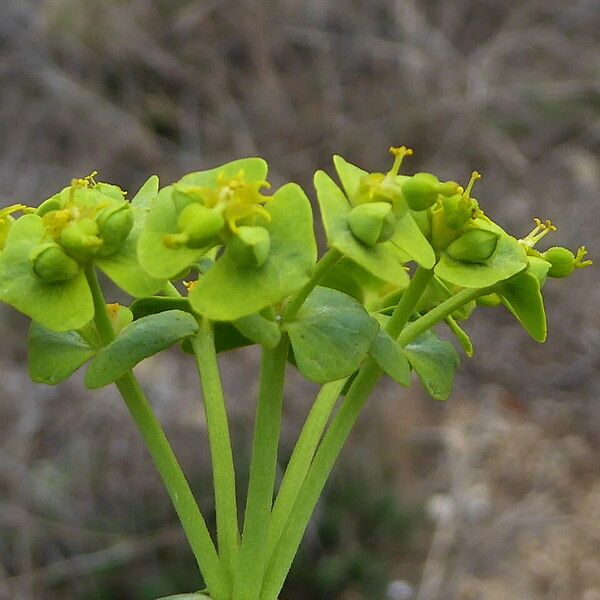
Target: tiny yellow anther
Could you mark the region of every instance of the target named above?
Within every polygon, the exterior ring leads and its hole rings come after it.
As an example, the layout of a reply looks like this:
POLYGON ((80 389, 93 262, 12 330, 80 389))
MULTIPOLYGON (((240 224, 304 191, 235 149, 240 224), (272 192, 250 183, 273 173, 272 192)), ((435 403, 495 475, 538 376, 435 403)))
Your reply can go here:
POLYGON ((551 220, 542 221, 540 218, 534 218, 535 227, 528 235, 518 241, 532 249, 543 237, 544 237, 549 233, 557 230, 557 227, 553 224, 551 220))
POLYGON ((398 175, 399 170, 403 160, 405 156, 413 156, 413 150, 405 146, 395 147, 389 147, 389 151, 394 157, 394 162, 388 174, 393 176, 398 175))
POLYGON ((118 303, 110 303, 106 305, 107 311, 109 314, 109 316, 114 317, 118 314, 120 306, 118 303))
POLYGON ((186 289, 187 289, 188 293, 189 293, 195 288, 198 283, 198 280, 190 281, 185 281, 184 279, 183 284, 186 289))

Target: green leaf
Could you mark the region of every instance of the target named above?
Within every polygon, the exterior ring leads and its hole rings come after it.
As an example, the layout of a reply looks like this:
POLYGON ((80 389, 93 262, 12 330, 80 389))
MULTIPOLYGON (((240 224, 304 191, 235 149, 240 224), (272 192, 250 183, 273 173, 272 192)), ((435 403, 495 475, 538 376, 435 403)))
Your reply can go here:
POLYGON ((414 220, 410 211, 407 208, 402 215, 397 218, 396 231, 391 241, 394 244, 418 263, 426 269, 431 269, 435 265, 436 259, 435 252, 417 224, 414 220))
POLYGON ((498 291, 504 305, 517 319, 532 338, 539 342, 545 342, 547 335, 547 325, 544 304, 539 282, 535 275, 528 273, 522 273, 502 284, 498 291))
POLYGON ((458 324, 452 316, 447 316, 445 321, 456 338, 465 353, 468 357, 472 357, 474 352, 473 346, 469 336, 458 324))
POLYGON ((527 256, 528 264, 527 273, 528 273, 536 277, 541 287, 545 281, 549 270, 551 266, 549 262, 545 260, 535 256, 527 256))
POLYGON ((210 600, 209 596, 199 593, 192 593, 190 594, 182 594, 160 598, 159 600, 210 600))
POLYGON ((273 349, 278 345, 281 338, 281 332, 276 322, 267 319, 256 313, 241 318, 233 322, 233 325, 247 338, 269 349, 273 349))
POLYGON ((383 296, 390 292, 389 288, 401 290, 374 276, 368 271, 347 257, 342 257, 325 275, 320 283, 321 286, 338 290, 358 300, 362 304, 366 306, 380 301, 383 296))
POLYGON ((324 171, 316 171, 314 182, 329 247, 335 248, 361 266, 380 279, 404 287, 408 284, 409 278, 403 265, 407 258, 406 254, 389 241, 369 247, 359 242, 354 236, 348 226, 348 217, 350 209, 347 199, 343 192, 324 171))
POLYGON ((251 345, 255 342, 245 336, 237 329, 233 323, 225 322, 215 322, 214 327, 215 349, 217 353, 223 352, 251 345))
POLYGON ((79 329, 93 318, 94 310, 91 293, 83 270, 70 280, 59 282, 46 282, 33 275, 30 265, 29 254, 44 240, 45 230, 40 216, 29 214, 21 217, 14 222, 9 232, 5 248, 0 255, 0 300, 12 306, 49 329, 56 331, 67 331, 79 329))
POLYGON ((433 332, 427 332, 403 348, 406 357, 418 376, 425 390, 436 400, 447 400, 451 392, 455 370, 460 362, 459 354, 450 342, 440 340, 433 332))
POLYGON ((309 200, 298 185, 290 183, 280 188, 264 206, 271 215, 271 222, 264 227, 269 231, 271 242, 270 254, 264 264, 259 267, 242 266, 228 248, 207 273, 201 277, 188 296, 194 309, 204 316, 216 321, 233 321, 281 301, 307 282, 316 261, 317 251, 314 235, 312 211, 309 200))
POLYGON ((309 380, 319 383, 324 383, 346 377, 355 371, 365 358, 379 329, 378 323, 372 319, 362 305, 352 298, 336 290, 320 287, 316 287, 299 310, 295 320, 284 325, 288 332, 296 361, 299 369, 309 380))
POLYGON ((151 275, 145 270, 141 268, 140 261, 138 257, 138 241, 142 233, 148 210, 135 206, 131 206, 134 213, 134 224, 128 236, 117 253, 103 258, 96 259, 95 264, 115 283, 127 293, 134 297, 141 297, 155 293, 164 287, 167 281, 166 277, 158 278, 151 275))
POLYGON ((177 219, 178 215, 173 198, 173 186, 168 186, 160 190, 156 199, 151 205, 145 224, 139 236, 137 251, 140 265, 150 275, 157 278, 173 278, 179 274, 202 257, 209 248, 189 248, 185 246, 170 248, 163 244, 164 236, 178 232, 177 219))
POLYGON ((167 296, 151 296, 137 299, 129 307, 133 314, 134 319, 138 319, 150 315, 172 310, 180 310, 191 314, 195 314, 187 298, 183 297, 167 296))
POLYGON ((356 195, 362 178, 368 175, 368 172, 358 167, 347 161, 342 157, 338 155, 334 155, 333 160, 336 171, 345 193, 349 199, 353 199, 356 195))
POLYGON ((508 279, 526 268, 528 263, 524 249, 514 237, 504 234, 500 236, 496 250, 490 259, 481 263, 466 263, 455 260, 443 252, 439 261, 435 267, 435 274, 445 281, 461 287, 478 289, 491 286, 498 282, 508 279))
POLYGON ((51 385, 55 385, 65 380, 93 356, 97 351, 88 344, 80 334, 74 331, 64 332, 56 332, 48 329, 33 320, 29 328, 28 345, 28 368, 31 379, 35 382, 51 385))
POLYGON ((384 330, 380 329, 370 348, 369 353, 383 371, 398 383, 404 386, 410 385, 410 366, 399 344, 384 330))
POLYGON ((155 175, 153 175, 145 182, 131 201, 132 206, 148 210, 158 193, 159 185, 159 178, 155 175))
POLYGON ((217 178, 222 173, 227 179, 235 176, 241 171, 243 171, 246 182, 254 182, 263 181, 267 178, 268 164, 261 158, 251 157, 236 160, 208 170, 194 172, 184 175, 177 183, 206 187, 215 187, 217 184, 217 178))
POLYGON ((117 380, 142 360, 159 352, 169 347, 178 341, 197 332, 198 325, 194 317, 184 311, 172 310, 140 318, 123 329, 118 337, 110 344, 99 351, 87 370, 84 381, 87 387, 93 389, 102 387, 117 380))

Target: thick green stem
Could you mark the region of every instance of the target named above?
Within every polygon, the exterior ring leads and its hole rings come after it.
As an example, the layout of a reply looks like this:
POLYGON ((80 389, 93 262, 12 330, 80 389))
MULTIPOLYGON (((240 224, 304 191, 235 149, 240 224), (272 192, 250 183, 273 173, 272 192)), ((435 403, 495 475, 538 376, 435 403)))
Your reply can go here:
POLYGON ((347 379, 326 384, 321 388, 305 422, 288 464, 274 505, 269 524, 267 543, 266 556, 270 559, 280 538, 314 457, 318 445, 338 399, 347 379))
POLYGON ((283 314, 284 321, 291 321, 296 315, 298 311, 310 293, 319 283, 330 269, 342 258, 342 254, 334 248, 330 248, 323 256, 316 265, 315 270, 311 278, 291 299, 285 307, 283 314))
POLYGON ((228 574, 231 586, 239 550, 239 536, 234 463, 227 414, 215 349, 213 328, 209 320, 203 319, 200 323, 200 329, 197 335, 192 341, 202 388, 212 463, 215 495, 218 546, 223 565, 228 574))
POLYGON ((353 382, 344 402, 331 423, 320 444, 283 531, 276 546, 266 570, 260 600, 275 600, 278 596, 297 551, 309 521, 331 471, 348 435, 366 400, 376 384, 381 371, 374 361, 368 359, 353 382))
MULTIPOLYGON (((332 421, 320 444, 290 515, 269 562, 265 575, 260 600, 276 600, 288 573, 314 509, 344 444, 370 394, 376 385, 382 372, 376 363, 370 357, 360 369, 347 394, 344 402, 332 421)), ((433 276, 433 271, 418 268, 388 324, 387 332, 396 337, 411 315, 416 304, 433 276)))
POLYGON ((216 600, 227 600, 229 596, 227 579, 206 525, 187 481, 169 443, 144 394, 131 372, 115 382, 134 420, 157 469, 169 494, 211 595, 216 600))
POLYGON ((388 323, 386 329, 387 333, 393 338, 397 338, 412 314, 417 303, 432 279, 434 274, 433 270, 429 270, 419 267, 412 278, 409 285, 403 294, 388 323))
MULTIPOLYGON (((185 477, 169 443, 142 390, 132 373, 128 371, 116 384, 147 447, 172 501, 203 576, 214 600, 228 600, 227 580, 207 527, 185 477)), ((108 344, 116 337, 106 310, 106 306, 94 268, 90 266, 86 270, 86 276, 92 293, 95 310, 94 319, 102 345, 108 344)))
POLYGON ((278 346, 274 350, 263 349, 259 394, 257 406, 249 484, 242 541, 233 594, 234 600, 258 600, 263 576, 266 563, 265 546, 267 538, 267 531, 273 500, 282 411, 284 379, 290 338, 284 333, 278 346))
POLYGON ((428 312, 418 319, 406 326, 397 337, 400 344, 404 346, 409 343, 460 308, 479 297, 493 292, 493 288, 483 288, 481 289, 464 289, 459 292, 428 312))

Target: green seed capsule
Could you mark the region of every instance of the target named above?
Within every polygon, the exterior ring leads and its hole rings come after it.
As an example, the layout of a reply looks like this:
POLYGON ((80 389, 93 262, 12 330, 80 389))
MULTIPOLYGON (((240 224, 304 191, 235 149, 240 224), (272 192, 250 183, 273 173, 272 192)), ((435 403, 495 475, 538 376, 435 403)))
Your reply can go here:
POLYGON ((98 234, 102 241, 102 245, 98 251, 98 255, 104 257, 112 255, 120 249, 132 229, 134 220, 132 208, 128 203, 120 203, 109 207, 100 212, 96 218, 96 223, 98 227, 98 234))
POLYGON ((455 182, 440 182, 436 176, 430 173, 422 172, 416 174, 403 183, 402 188, 403 195, 411 209, 417 211, 424 210, 432 206, 437 200, 440 194, 444 196, 456 193, 459 187, 455 182))
POLYGON ((186 237, 186 245, 191 248, 201 248, 211 243, 221 230, 225 224, 224 218, 221 213, 206 207, 199 203, 195 202, 185 206, 179 214, 177 223, 179 229, 186 237))
POLYGON ((228 250, 236 259, 240 264, 251 267, 259 267, 263 265, 269 256, 270 248, 270 237, 269 232, 265 228, 258 226, 240 226, 229 241, 227 246, 228 250))
POLYGON ((395 224, 395 218, 393 213, 392 204, 385 202, 369 202, 371 203, 362 204, 353 208, 348 217, 348 225, 354 236, 360 241, 369 246, 374 246, 378 243, 386 241, 391 238, 394 232, 395 224))
POLYGON ((71 223, 62 230, 60 237, 60 243, 67 254, 81 264, 88 262, 98 251, 103 242, 98 236, 98 224, 92 219, 87 217, 71 223))
POLYGON ((543 253, 543 258, 552 265, 548 271, 548 276, 555 278, 560 278, 569 276, 575 270, 575 255, 569 249, 562 247, 553 247, 543 253))
POLYGON ((49 242, 41 245, 34 249, 30 255, 30 262, 32 270, 35 276, 47 282, 56 282, 65 281, 71 279, 78 273, 79 267, 78 263, 72 258, 68 256, 60 246, 53 242, 49 242))
POLYGON ((473 211, 475 206, 472 199, 467 196, 458 194, 454 194, 441 200, 444 210, 445 224, 452 229, 460 229, 473 215, 473 211))
POLYGON ((495 232, 482 229, 469 229, 463 234, 449 245, 446 250, 449 256, 459 261, 469 263, 475 263, 482 262, 490 258, 494 253, 498 244, 499 234, 495 232))

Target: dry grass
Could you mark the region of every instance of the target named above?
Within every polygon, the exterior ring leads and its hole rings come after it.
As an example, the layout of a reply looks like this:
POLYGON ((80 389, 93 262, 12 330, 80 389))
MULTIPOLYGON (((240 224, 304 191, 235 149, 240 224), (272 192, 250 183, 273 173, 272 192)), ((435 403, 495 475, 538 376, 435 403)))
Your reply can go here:
MULTIPOLYGON (((313 170, 328 166, 333 151, 374 170, 386 165, 388 145, 408 143, 416 149, 410 169, 431 169, 464 181, 473 167, 485 174, 477 194, 500 223, 524 235, 533 216, 555 218, 561 240, 574 245, 585 239, 593 256, 599 256, 600 18, 597 1, 526 0, 522 2, 303 0, 178 1, 4 0, 0 4, 0 199, 36 203, 75 176, 95 170, 133 190, 151 171, 167 182, 184 172, 243 155, 259 153, 269 160, 275 183, 291 178, 309 187, 313 170)), ((447 408, 385 386, 372 403, 339 469, 373 486, 390 485, 400 503, 418 506, 435 494, 433 532, 424 527, 409 549, 389 545, 393 576, 410 581, 421 600, 599 599, 600 583, 598 438, 599 422, 600 290, 594 270, 587 270, 568 286, 548 286, 550 341, 542 348, 525 338, 508 315, 481 314, 470 325, 479 354, 464 367, 455 397, 447 408)), ((3 336, 0 417, 0 599, 15 600, 145 598, 161 588, 141 585, 159 570, 167 584, 184 585, 191 566, 165 497, 129 422, 113 393, 85 394, 78 380, 51 390, 29 384, 24 369, 24 320, 4 310, 0 325, 3 336)), ((207 511, 211 505, 204 428, 190 366, 173 354, 168 360, 149 363, 140 370, 207 511)), ((246 352, 224 358, 241 463, 246 460, 252 407, 247 376, 257 357, 246 352)), ((308 386, 290 388, 283 446, 287 452, 307 403, 308 386)), ((350 581, 333 595, 348 600, 367 596, 350 581)), ((314 530, 307 545, 319 560, 327 553, 314 530)), ((352 532, 344 533, 344 548, 360 543, 352 532)), ((290 598, 306 598, 299 590, 289 589, 290 598)))

